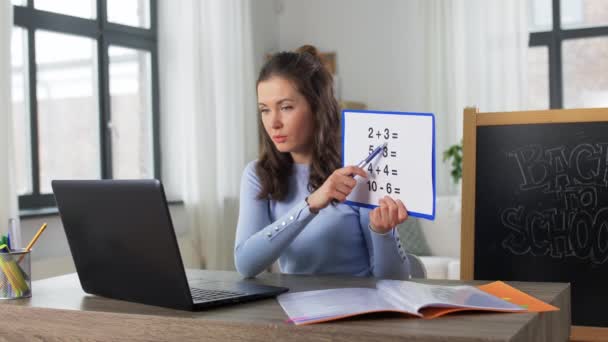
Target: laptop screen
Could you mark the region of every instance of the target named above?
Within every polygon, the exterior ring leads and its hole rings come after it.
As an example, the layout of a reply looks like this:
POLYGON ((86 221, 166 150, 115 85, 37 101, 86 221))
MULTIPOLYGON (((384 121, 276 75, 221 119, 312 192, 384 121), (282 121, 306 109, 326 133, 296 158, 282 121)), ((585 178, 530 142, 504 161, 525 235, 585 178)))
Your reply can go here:
POLYGON ((192 306, 192 299, 162 185, 158 180, 55 180, 52 185, 68 242, 83 290, 88 293, 119 299, 163 306, 186 309, 192 306))

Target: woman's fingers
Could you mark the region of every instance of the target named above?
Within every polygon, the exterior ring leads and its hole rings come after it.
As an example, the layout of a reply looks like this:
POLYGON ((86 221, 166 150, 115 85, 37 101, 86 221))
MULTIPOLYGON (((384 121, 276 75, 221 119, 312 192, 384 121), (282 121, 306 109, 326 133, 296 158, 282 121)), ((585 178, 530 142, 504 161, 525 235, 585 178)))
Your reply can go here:
POLYGON ((345 185, 341 184, 337 186, 334 192, 335 196, 334 197, 341 202, 343 202, 350 193, 352 189, 345 185))
POLYGON ((385 196, 379 200, 379 207, 373 210, 376 213, 370 216, 370 220, 373 216, 376 225, 383 229, 388 229, 393 228, 406 220, 408 216, 407 211, 403 203, 399 200, 395 201, 390 196, 385 196))
POLYGON ((335 190, 346 195, 350 194, 352 188, 347 185, 343 184, 337 184, 335 188, 335 190))
POLYGON ((347 186, 351 189, 355 187, 357 183, 357 181, 351 177, 347 176, 339 175, 336 177, 337 182, 343 184, 347 186))
POLYGON ((319 210, 325 208, 333 199, 343 203, 351 192, 358 182, 352 176, 357 175, 367 178, 366 172, 361 168, 354 166, 348 166, 337 170, 336 169, 328 179, 326 179, 322 186, 314 192, 308 197, 310 207, 319 210))
POLYGON ((367 173, 361 168, 354 166, 346 166, 346 167, 336 170, 337 173, 341 175, 347 176, 351 176, 358 175, 362 177, 367 178, 367 173))
POLYGON ((398 207, 396 203, 391 197, 387 196, 386 196, 382 199, 384 200, 384 204, 387 208, 387 224, 391 227, 393 227, 397 225, 398 211, 398 207))
POLYGON ((378 208, 376 208, 372 210, 369 215, 370 215, 370 221, 371 225, 377 228, 375 224, 378 220, 378 208))
POLYGON ((398 210, 398 219, 399 223, 401 223, 407 220, 409 215, 408 215, 406 207, 400 199, 397 200, 398 210))
POLYGON ((343 202, 347 196, 351 193, 353 188, 356 186, 357 182, 351 177, 340 175, 335 175, 332 185, 334 191, 338 193, 334 198, 342 202, 343 202))
POLYGON ((380 200, 381 216, 382 220, 381 220, 383 228, 386 228, 390 227, 391 223, 390 212, 390 208, 385 198, 384 198, 380 200))

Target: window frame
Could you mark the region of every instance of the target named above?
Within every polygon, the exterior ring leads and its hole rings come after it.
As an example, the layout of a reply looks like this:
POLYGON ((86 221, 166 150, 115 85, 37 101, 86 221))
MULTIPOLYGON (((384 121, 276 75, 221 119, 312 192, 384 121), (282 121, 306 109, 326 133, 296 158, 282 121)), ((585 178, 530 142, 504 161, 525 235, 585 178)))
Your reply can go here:
POLYGON ((563 75, 562 52, 562 44, 564 40, 583 38, 608 37, 608 26, 597 26, 581 28, 566 29, 562 29, 561 24, 561 15, 560 0, 552 0, 552 29, 547 31, 535 32, 530 32, 529 47, 536 47, 543 46, 548 48, 549 68, 549 99, 550 109, 559 109, 563 108, 563 75))
POLYGON ((34 0, 28 0, 25 6, 13 5, 14 15, 14 26, 23 28, 27 35, 27 61, 29 109, 31 156, 31 175, 32 193, 19 196, 19 210, 34 210, 56 206, 54 194, 41 194, 40 186, 37 83, 35 31, 39 29, 52 32, 90 38, 96 41, 97 46, 98 78, 98 97, 101 168, 101 179, 112 179, 112 135, 109 125, 111 118, 111 101, 109 85, 109 46, 116 46, 146 51, 150 53, 151 69, 152 143, 154 178, 161 179, 159 91, 157 15, 156 0, 149 0, 150 12, 150 28, 141 28, 114 23, 107 21, 107 0, 96 0, 97 15, 95 19, 88 19, 57 13, 44 11, 34 8, 34 0))

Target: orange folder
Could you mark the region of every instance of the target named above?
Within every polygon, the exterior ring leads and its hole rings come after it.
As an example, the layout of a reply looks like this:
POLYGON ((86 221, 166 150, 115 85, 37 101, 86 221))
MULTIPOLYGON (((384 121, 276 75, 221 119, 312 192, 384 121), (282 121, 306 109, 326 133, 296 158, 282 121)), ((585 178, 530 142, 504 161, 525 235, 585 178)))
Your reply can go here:
MULTIPOLYGON (((557 311, 560 309, 544 302, 517 289, 501 281, 496 281, 488 284, 477 286, 482 291, 523 307, 527 311, 517 311, 520 312, 538 312, 557 311)), ((450 313, 462 311, 471 311, 471 309, 465 308, 431 308, 420 309, 420 312, 424 315, 423 319, 430 319, 442 316, 450 313)), ((497 310, 488 310, 492 312, 497 310)), ((476 310, 480 312, 484 310, 476 310)))

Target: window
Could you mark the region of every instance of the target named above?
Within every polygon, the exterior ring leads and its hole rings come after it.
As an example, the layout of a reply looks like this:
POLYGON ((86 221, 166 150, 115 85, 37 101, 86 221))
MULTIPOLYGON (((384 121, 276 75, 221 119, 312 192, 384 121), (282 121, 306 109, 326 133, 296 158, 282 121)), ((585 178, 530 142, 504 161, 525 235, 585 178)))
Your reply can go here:
POLYGON ((13 127, 15 136, 17 181, 20 209, 32 209, 55 206, 51 185, 52 179, 112 179, 160 178, 157 47, 155 0, 116 1, 112 0, 12 0, 15 24, 12 36, 12 61, 13 127))
POLYGON ((608 107, 608 45, 608 7, 605 0, 530 0, 530 22, 529 79, 530 83, 529 103, 532 109, 600 107, 608 107))

